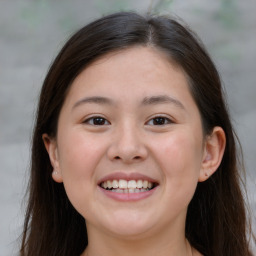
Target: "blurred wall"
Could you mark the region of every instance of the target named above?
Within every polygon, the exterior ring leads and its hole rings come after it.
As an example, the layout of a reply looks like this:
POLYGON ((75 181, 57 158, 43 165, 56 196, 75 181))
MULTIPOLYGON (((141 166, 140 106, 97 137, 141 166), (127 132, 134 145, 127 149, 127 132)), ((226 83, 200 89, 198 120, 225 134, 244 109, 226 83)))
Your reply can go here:
POLYGON ((22 223, 24 211, 23 199, 26 187, 29 164, 29 158, 30 142, 34 116, 39 91, 48 68, 53 59, 71 33, 93 19, 107 13, 122 10, 134 10, 144 14, 150 7, 156 11, 164 14, 171 13, 179 16, 189 24, 198 34, 202 39, 216 63, 225 86, 232 116, 244 149, 246 166, 248 171, 248 185, 250 202, 255 214, 256 208, 254 192, 256 177, 254 160, 256 155, 256 140, 255 136, 256 120, 256 70, 255 66, 256 54, 256 2, 252 0, 219 0, 215 1, 207 0, 164 0, 160 1, 140 0, 84 0, 64 1, 50 0, 0 0, 0 169, 0 256, 14 255, 17 248, 17 240, 22 228, 22 223))

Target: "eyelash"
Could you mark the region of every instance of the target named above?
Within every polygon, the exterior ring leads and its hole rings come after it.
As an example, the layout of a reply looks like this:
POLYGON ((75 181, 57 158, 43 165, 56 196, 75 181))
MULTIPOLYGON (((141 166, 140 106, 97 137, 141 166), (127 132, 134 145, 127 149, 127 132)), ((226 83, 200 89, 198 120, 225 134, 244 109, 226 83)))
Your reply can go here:
MULTIPOLYGON (((172 124, 173 122, 172 120, 164 116, 156 116, 150 119, 150 120, 146 122, 146 125, 161 126, 169 124, 172 124)), ((85 120, 83 123, 88 124, 93 126, 97 126, 110 125, 111 123, 106 119, 100 116, 93 116, 95 117, 91 117, 85 120)))
POLYGON ((162 126, 169 124, 171 124, 174 122, 171 119, 164 116, 156 116, 150 119, 150 120, 146 122, 147 125, 162 126), (159 123, 154 123, 154 122, 158 122, 159 123))
POLYGON ((110 125, 110 122, 106 119, 100 116, 94 116, 92 117, 91 117, 85 120, 83 123, 88 124, 93 126, 97 126, 110 125), (96 122, 98 122, 99 121, 98 125, 96 122), (104 124, 101 123, 104 122, 104 124), (106 123, 107 121, 107 125, 106 123))

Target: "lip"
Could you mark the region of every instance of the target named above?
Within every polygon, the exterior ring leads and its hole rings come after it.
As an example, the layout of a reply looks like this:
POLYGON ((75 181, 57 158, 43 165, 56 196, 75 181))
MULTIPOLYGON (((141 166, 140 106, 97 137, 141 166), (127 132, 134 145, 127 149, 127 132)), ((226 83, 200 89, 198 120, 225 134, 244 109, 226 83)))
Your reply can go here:
POLYGON ((106 196, 110 198, 115 200, 124 202, 135 201, 141 200, 149 197, 156 192, 156 191, 158 187, 159 183, 157 180, 150 177, 146 175, 138 173, 117 172, 116 172, 105 176, 99 180, 98 185, 99 190, 106 196), (107 190, 101 187, 100 184, 105 181, 110 180, 120 180, 118 179, 131 180, 146 180, 158 185, 153 188, 150 190, 142 192, 134 193, 123 193, 111 192, 111 190, 107 190))
POLYGON ((106 190, 103 188, 99 186, 98 187, 103 194, 104 192, 104 195, 110 198, 115 200, 124 202, 135 201, 141 200, 149 197, 150 196, 157 190, 158 186, 148 191, 136 193, 123 193, 111 192, 110 190, 106 190))
POLYGON ((116 172, 105 176, 99 180, 98 185, 99 185, 103 182, 109 180, 117 180, 121 179, 126 180, 145 180, 150 181, 150 182, 159 184, 160 183, 156 180, 146 175, 138 173, 134 173, 120 172, 116 172))

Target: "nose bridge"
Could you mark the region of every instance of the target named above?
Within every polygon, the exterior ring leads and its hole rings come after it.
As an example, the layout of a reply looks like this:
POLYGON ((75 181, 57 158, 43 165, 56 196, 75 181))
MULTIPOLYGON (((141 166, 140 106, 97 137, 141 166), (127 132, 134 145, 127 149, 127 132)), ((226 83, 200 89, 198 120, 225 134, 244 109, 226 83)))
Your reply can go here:
POLYGON ((147 155, 147 151, 145 145, 143 141, 143 137, 141 133, 139 128, 134 121, 130 120, 127 120, 118 125, 113 132, 113 136, 111 144, 109 150, 109 156, 112 160, 114 159, 118 160, 117 159, 121 160, 125 162, 138 161, 144 159, 147 155))

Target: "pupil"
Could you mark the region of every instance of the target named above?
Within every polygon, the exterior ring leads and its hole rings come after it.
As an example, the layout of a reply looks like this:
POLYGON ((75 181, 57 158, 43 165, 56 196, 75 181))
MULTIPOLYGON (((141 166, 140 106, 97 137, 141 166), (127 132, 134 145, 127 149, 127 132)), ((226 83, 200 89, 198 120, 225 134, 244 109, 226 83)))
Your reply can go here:
POLYGON ((163 125, 165 122, 165 118, 164 118, 158 117, 160 118, 155 118, 154 121, 154 125, 163 125))
POLYGON ((93 122, 95 126, 96 125, 104 125, 105 121, 104 118, 94 118, 93 122))

